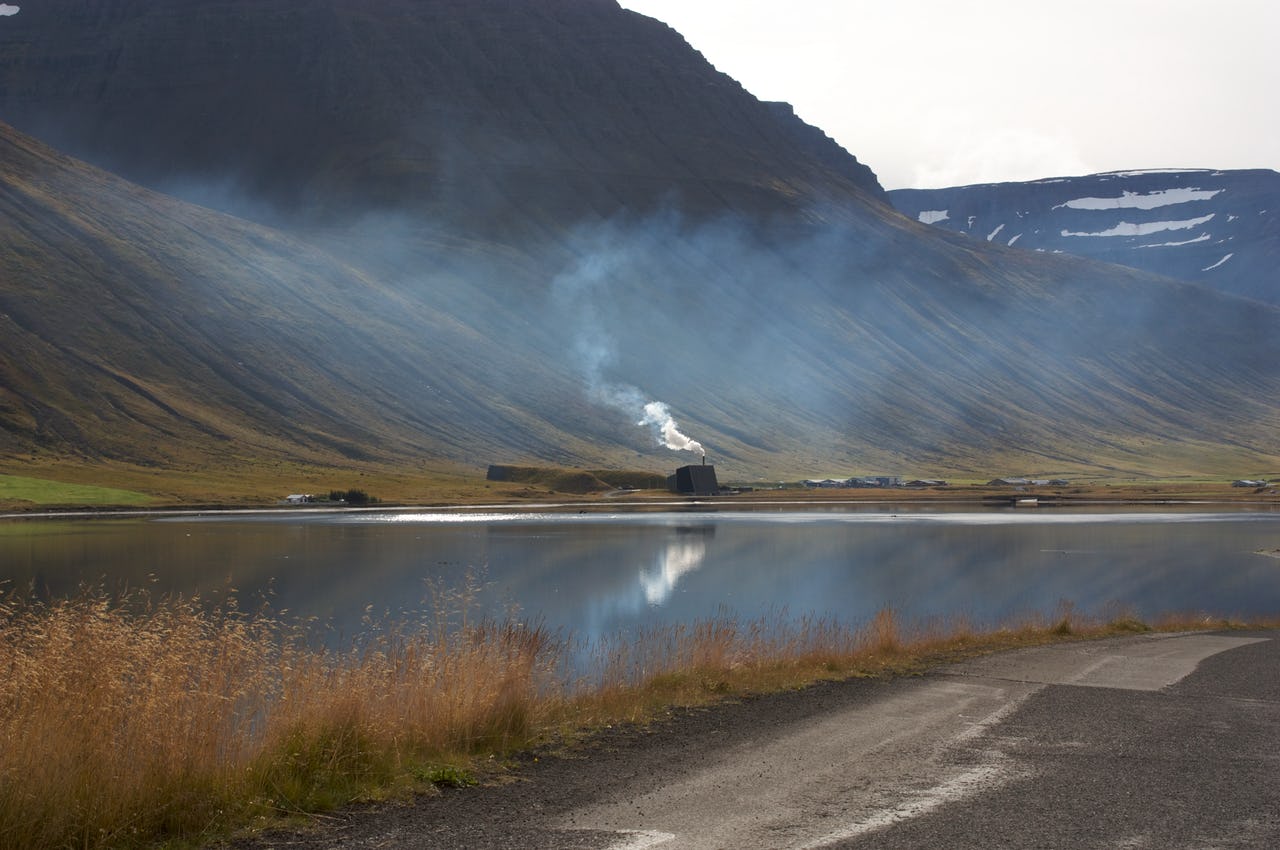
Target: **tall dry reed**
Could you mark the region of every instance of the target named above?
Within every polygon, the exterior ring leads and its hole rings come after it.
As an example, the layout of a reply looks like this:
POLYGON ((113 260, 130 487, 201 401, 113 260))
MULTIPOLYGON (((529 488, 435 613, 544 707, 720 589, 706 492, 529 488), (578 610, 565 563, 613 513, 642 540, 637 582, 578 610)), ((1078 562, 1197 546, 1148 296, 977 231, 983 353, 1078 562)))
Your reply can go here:
MULTIPOLYGON (((903 624, 894 610, 885 608, 860 628, 818 616, 790 617, 786 611, 745 623, 726 611, 706 621, 647 629, 582 645, 564 640, 516 617, 473 619, 470 595, 439 594, 430 610, 410 618, 369 618, 361 635, 339 652, 324 648, 306 623, 237 609, 233 603, 211 609, 197 600, 162 600, 87 591, 73 599, 43 603, 19 594, 0 594, 0 848, 143 847, 171 838, 196 839, 279 812, 312 812, 428 779, 440 765, 462 765, 468 757, 499 754, 551 736, 615 722, 651 718, 669 706, 702 704, 728 695, 796 687, 819 679, 918 670, 921 665, 985 650, 1148 628, 1127 613, 1108 622, 1091 620, 1064 603, 1053 613, 985 632, 964 620, 903 624)), ((1167 628, 1220 628, 1226 621, 1186 617, 1160 624, 1167 628)))
POLYGON ((271 811, 312 811, 347 802, 370 789, 389 786, 427 763, 522 745, 537 725, 558 644, 541 628, 485 619, 454 629, 383 627, 344 652, 329 651, 308 640, 305 628, 261 613, 242 613, 232 606, 210 611, 197 600, 152 602, 141 595, 118 600, 92 591, 74 599, 44 603, 8 595, 0 598, 0 846, 32 848, 139 846, 162 838, 199 836, 271 811))
POLYGON ((795 687, 823 678, 882 671, 890 664, 899 661, 911 642, 919 640, 914 631, 902 629, 892 608, 880 610, 869 624, 858 628, 832 618, 809 615, 794 618, 785 610, 744 623, 726 611, 708 620, 642 629, 632 634, 606 637, 579 651, 591 656, 590 675, 580 681, 570 700, 575 724, 641 719, 665 706, 699 704, 735 693, 795 687))

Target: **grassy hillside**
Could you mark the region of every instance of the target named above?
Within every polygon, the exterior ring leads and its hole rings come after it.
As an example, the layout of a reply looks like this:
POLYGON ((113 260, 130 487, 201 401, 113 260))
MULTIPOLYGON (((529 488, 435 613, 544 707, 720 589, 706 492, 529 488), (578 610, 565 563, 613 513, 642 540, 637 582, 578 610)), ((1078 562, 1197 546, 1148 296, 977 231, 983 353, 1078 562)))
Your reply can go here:
POLYGON ((416 234, 396 242, 331 234, 323 245, 143 191, 7 130, 0 137, 0 213, 12 226, 0 233, 0 322, 4 322, 0 446, 11 465, 62 459, 159 467, 197 476, 214 469, 318 468, 386 472, 459 468, 481 472, 493 460, 525 459, 565 466, 673 468, 692 456, 657 447, 627 395, 664 400, 725 473, 741 480, 864 471, 939 474, 1091 469, 1117 474, 1217 472, 1276 467, 1268 422, 1274 422, 1280 313, 1110 267, 949 242, 888 213, 855 230, 842 223, 760 233, 748 226, 691 226, 677 219, 567 230, 560 244, 509 246, 416 234))
POLYGON ((784 108, 758 102, 665 27, 600 0, 537 3, 382 0, 356 8, 269 1, 190 9, 116 0, 49 0, 0 26, 0 102, 7 116, 153 188, 87 165, 6 126, 0 130, 0 469, 19 474, 92 468, 99 484, 167 477, 144 492, 251 498, 346 486, 395 497, 350 477, 376 476, 396 493, 419 493, 440 475, 481 479, 489 463, 597 469, 671 469, 701 456, 660 446, 663 429, 698 441, 725 478, 743 482, 873 473, 982 479, 1007 474, 1251 476, 1280 467, 1274 427, 1280 408, 1280 311, 1116 266, 1002 248, 911 222, 890 209, 868 169, 784 108))
MULTIPOLYGON (((12 456, 42 453, 165 465, 242 464, 268 458, 336 465, 391 462, 405 456, 449 457, 519 442, 496 435, 519 429, 539 448, 554 429, 491 391, 485 367, 498 355, 482 334, 417 298, 409 300, 327 253, 294 238, 138 189, 6 131, 0 135, 0 214, 9 225, 0 235, 0 312, 3 379, 0 383, 0 448, 12 456), (463 416, 474 422, 463 445, 451 416, 463 416)), ((550 398, 569 392, 566 383, 538 368, 535 374, 550 398)), ((503 364, 514 379, 530 368, 514 361, 503 364)))

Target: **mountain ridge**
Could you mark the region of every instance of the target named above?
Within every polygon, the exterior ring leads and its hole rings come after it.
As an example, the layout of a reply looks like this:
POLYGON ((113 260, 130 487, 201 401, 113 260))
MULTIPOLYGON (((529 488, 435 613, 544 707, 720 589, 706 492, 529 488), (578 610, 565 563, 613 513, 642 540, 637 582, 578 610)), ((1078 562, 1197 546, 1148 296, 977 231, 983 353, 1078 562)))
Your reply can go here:
POLYGON ((1269 170, 1160 169, 1156 170, 1115 172, 1014 183, 987 184, 931 190, 895 190, 887 194, 897 209, 912 218, 970 236, 1038 251, 1063 252, 1137 268, 1280 305, 1280 173, 1269 170))
POLYGON ((89 165, 1 125, 0 230, 0 321, 15 331, 0 336, 0 451, 16 464, 47 455, 175 467, 288 462, 388 470, 445 462, 481 471, 492 462, 659 469, 689 460, 659 443, 645 405, 665 403, 681 431, 705 445, 722 473, 746 480, 837 472, 972 473, 1045 470, 1187 473, 1280 466, 1272 431, 1280 388, 1280 310, 1120 267, 984 243, 905 219, 886 204, 871 172, 780 106, 756 102, 664 27, 604 1, 548 4, 381 0, 350 15, 296 19, 285 2, 150 5, 130 0, 52 0, 40 8, 75 12, 56 32, 0 24, 0 104, 109 164, 130 148, 156 166, 143 175, 173 197, 89 165), (328 43, 359 37, 380 47, 367 75, 297 90, 307 122, 260 93, 263 66, 336 74, 310 58, 328 43), (126 71, 134 51, 159 39, 185 53, 237 111, 192 126, 216 131, 208 149, 188 148, 189 78, 126 71), (355 95, 376 76, 383 104, 410 103, 427 86, 457 79, 458 101, 435 99, 405 120, 464 114, 469 120, 376 139, 359 122, 395 111, 355 95), (226 28, 168 12, 200 8, 225 16, 245 37, 225 51, 226 28), (338 116, 278 173, 270 168, 325 116, 338 116), (236 148, 252 165, 231 179, 208 162, 236 148), (546 31, 579 52, 534 51, 521 41, 546 31), (564 123, 532 121, 542 111, 570 108, 564 123), (528 77, 510 72, 534 55, 544 66, 528 77), (442 27, 428 39, 421 24, 428 12, 442 27), (530 133, 549 144, 505 145, 530 133), (564 99, 544 81, 569 79, 564 99), (422 77, 441 62, 453 76, 422 77), (149 21, 142 36, 120 22, 149 21), (449 181, 431 182, 448 160, 449 181))
MULTIPOLYGON (((742 209, 808 201, 830 193, 885 198, 874 174, 825 135, 749 95, 737 82, 715 70, 671 28, 605 0, 422 2, 379 0, 358 4, 280 0, 239 3, 48 0, 0 24, 0 114, 9 124, 138 183, 191 200, 224 207, 223 186, 276 210, 324 216, 334 208, 407 208, 445 221, 455 217, 453 202, 462 193, 473 208, 480 198, 524 219, 606 217, 620 207, 656 209, 673 201, 691 211, 721 208, 726 197, 742 209), (142 122, 151 130, 141 139, 134 128, 142 122)), ((459 224, 477 232, 495 224, 471 215, 459 224)))

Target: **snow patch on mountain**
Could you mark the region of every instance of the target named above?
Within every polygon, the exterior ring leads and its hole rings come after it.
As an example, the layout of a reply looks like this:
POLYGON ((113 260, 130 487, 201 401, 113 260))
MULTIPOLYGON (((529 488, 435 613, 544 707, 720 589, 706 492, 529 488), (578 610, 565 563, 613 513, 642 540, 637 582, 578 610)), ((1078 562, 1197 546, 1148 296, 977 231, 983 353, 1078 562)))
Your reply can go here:
POLYGON ((1208 241, 1212 238, 1209 233, 1203 233, 1192 239, 1180 241, 1148 244, 1135 246, 1139 248, 1149 248, 1178 247, 1208 241))
POLYGON ((1065 208, 1085 210, 1134 209, 1147 210, 1194 201, 1210 200, 1223 191, 1222 189, 1207 190, 1180 187, 1139 194, 1135 192, 1125 191, 1118 197, 1109 198, 1089 197, 1075 199, 1053 206, 1054 210, 1065 208))
POLYGON ((935 224, 949 219, 948 210, 923 210, 918 214, 918 219, 921 223, 928 224, 935 224))
POLYGON ((0 4, 0 16, 12 16, 18 14, 21 8, 22 7, 5 4, 0 4))
POLYGON ((1234 251, 1233 253, 1229 253, 1217 262, 1201 270, 1202 271, 1207 272, 1215 269, 1221 266, 1231 259, 1234 255, 1234 251))
POLYGON ((1193 219, 1177 221, 1164 221, 1140 223, 1133 223, 1122 221, 1108 230, 1096 232, 1076 232, 1065 230, 1060 231, 1063 237, 1104 237, 1123 236, 1128 237, 1148 235, 1162 231, 1191 229, 1211 221, 1216 214, 1209 215, 1193 219))
POLYGON ((1005 225, 1002 223, 993 230, 986 238, 988 242, 993 241, 996 236, 1004 229, 1005 225))
MULTIPOLYGON (((1108 172, 1097 176, 1101 179, 1106 179, 1114 177, 1126 178, 1131 177, 1136 177, 1160 174, 1176 174, 1199 173, 1210 174, 1210 169, 1165 168, 1159 169, 1152 169, 1129 171, 1108 172)), ((1214 172, 1215 175, 1222 172, 1214 172)))

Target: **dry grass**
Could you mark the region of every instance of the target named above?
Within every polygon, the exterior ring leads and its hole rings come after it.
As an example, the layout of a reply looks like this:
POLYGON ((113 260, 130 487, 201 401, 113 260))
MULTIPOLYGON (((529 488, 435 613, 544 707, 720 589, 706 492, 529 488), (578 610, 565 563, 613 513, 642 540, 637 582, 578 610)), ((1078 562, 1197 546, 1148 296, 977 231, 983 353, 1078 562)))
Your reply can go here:
POLYGON ((228 609, 209 611, 195 601, 112 600, 100 593, 87 593, 76 599, 45 604, 12 597, 0 598, 0 838, 0 846, 36 848, 143 846, 165 839, 200 837, 273 813, 315 812, 428 776, 437 764, 524 744, 539 723, 546 672, 559 653, 543 630, 489 620, 413 630, 375 622, 359 644, 340 654, 316 648, 304 624, 228 609))
MULTIPOLYGON (((797 687, 822 679, 917 672, 931 665, 992 650, 1152 628, 1123 611, 1091 620, 1064 603, 1057 611, 993 630, 981 630, 960 619, 906 625, 888 608, 859 628, 820 618, 775 617, 743 624, 727 613, 697 624, 657 628, 590 646, 572 645, 518 618, 468 620, 468 597, 439 594, 434 607, 412 621, 369 621, 359 641, 340 652, 321 648, 307 624, 230 606, 211 610, 196 600, 113 599, 100 592, 86 592, 75 599, 43 603, 15 594, 0 597, 0 846, 32 848, 145 847, 172 840, 193 841, 281 814, 322 811, 352 801, 440 783, 466 783, 471 761, 617 722, 645 722, 671 706, 702 704, 735 695, 797 687), (585 656, 589 673, 570 677, 564 671, 585 656)), ((1163 619, 1154 627, 1179 630, 1229 627, 1237 624, 1190 615, 1163 619)))

